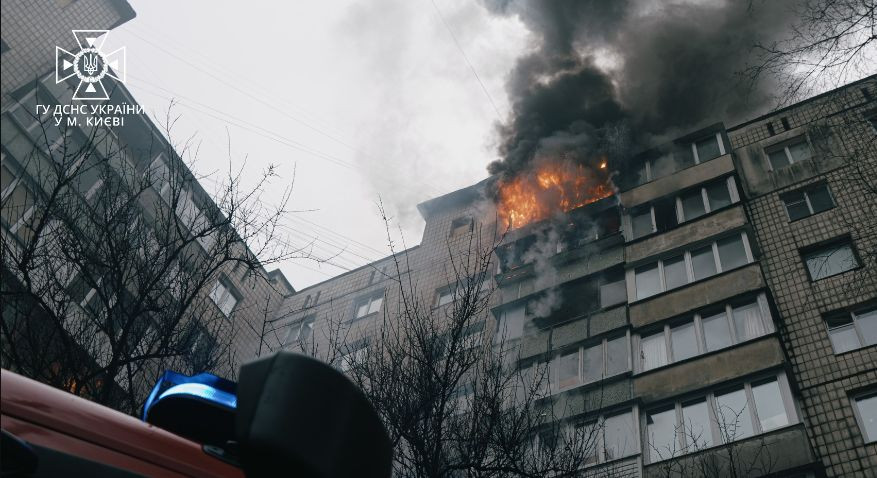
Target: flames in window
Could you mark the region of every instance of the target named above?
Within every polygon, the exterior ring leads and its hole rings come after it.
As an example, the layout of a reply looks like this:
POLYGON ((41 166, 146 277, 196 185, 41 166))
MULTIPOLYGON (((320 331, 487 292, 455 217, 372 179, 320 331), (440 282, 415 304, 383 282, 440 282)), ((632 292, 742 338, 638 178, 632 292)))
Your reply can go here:
POLYGON ((508 229, 518 228, 527 224, 549 218, 553 215, 569 211, 612 195, 613 191, 605 158, 598 159, 593 166, 583 164, 562 158, 544 158, 534 162, 534 167, 507 180, 500 180, 497 186, 497 210, 499 216, 508 229))

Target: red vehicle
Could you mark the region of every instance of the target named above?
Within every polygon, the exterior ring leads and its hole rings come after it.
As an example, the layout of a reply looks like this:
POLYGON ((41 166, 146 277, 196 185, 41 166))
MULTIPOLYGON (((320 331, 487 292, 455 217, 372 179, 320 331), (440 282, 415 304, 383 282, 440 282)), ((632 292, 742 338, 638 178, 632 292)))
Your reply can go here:
POLYGON ((225 424, 216 407, 202 395, 186 397, 176 393, 163 407, 161 418, 173 432, 2 369, 2 476, 83 476, 106 477, 151 476, 191 476, 230 477, 284 475, 322 477, 361 476, 389 477, 392 452, 389 440, 376 414, 360 391, 341 374, 329 366, 305 356, 282 352, 244 365, 241 369, 235 406, 229 409, 229 423, 225 424), (213 436, 221 436, 231 428, 233 437, 223 444, 209 443, 210 428, 218 429, 213 436), (187 428, 197 416, 209 417, 190 433, 187 428))

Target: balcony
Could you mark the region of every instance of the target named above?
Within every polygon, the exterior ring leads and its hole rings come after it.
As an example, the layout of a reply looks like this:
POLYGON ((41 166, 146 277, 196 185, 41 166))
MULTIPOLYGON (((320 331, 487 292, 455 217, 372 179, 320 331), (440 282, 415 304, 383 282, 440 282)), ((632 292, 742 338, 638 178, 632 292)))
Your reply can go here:
POLYGON ((622 205, 629 208, 672 194, 677 191, 702 183, 734 171, 734 165, 730 154, 726 154, 716 158, 679 171, 620 193, 619 198, 622 205))

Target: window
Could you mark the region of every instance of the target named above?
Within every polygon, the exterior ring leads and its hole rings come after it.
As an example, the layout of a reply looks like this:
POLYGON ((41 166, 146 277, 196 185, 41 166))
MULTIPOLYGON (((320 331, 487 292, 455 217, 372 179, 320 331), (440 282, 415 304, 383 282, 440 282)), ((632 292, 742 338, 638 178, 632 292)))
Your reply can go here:
POLYGON ((605 339, 599 343, 567 351, 554 358, 551 363, 551 387, 553 391, 560 391, 583 384, 592 383, 608 377, 630 370, 628 342, 628 336, 624 335, 610 339, 605 339))
POLYGON ((777 170, 795 163, 803 161, 811 157, 810 147, 805 136, 802 135, 765 149, 767 155, 772 169, 777 170))
POLYGON ((647 431, 648 437, 650 462, 656 462, 677 455, 677 433, 676 424, 677 422, 675 408, 671 408, 650 412, 647 416, 647 431))
POLYGON ((640 366, 639 371, 646 371, 713 351, 762 336, 774 331, 765 294, 760 294, 756 297, 734 301, 717 308, 713 307, 702 313, 696 313, 693 318, 683 321, 666 324, 657 332, 642 336, 639 338, 640 366))
POLYGON ((865 443, 877 442, 877 392, 872 392, 857 397, 853 400, 856 417, 864 439, 865 443))
POLYGON ((171 174, 164 153, 159 153, 146 171, 147 179, 150 183, 152 187, 159 195, 163 199, 167 202, 170 202, 171 174))
POLYGON ((302 319, 295 321, 290 324, 284 344, 287 346, 296 343, 305 342, 310 339, 313 333, 315 318, 314 316, 309 316, 302 319))
POLYGON ((693 144, 697 162, 700 163, 714 159, 725 153, 721 139, 720 133, 716 133, 715 136, 711 136, 701 140, 697 141, 693 144))
POLYGON ((347 347, 344 354, 341 357, 339 361, 339 369, 343 372, 347 372, 351 370, 355 367, 364 363, 368 356, 368 342, 365 340, 359 340, 359 341, 347 347))
POLYGON ((715 395, 716 407, 716 418, 718 425, 721 440, 726 443, 753 435, 753 426, 750 416, 749 404, 744 386, 736 389, 724 392, 715 395))
POLYGON ((526 316, 525 306, 520 305, 515 307, 508 309, 501 313, 497 328, 495 339, 497 343, 507 340, 513 340, 518 338, 522 335, 524 323, 526 316))
POLYGON ((621 303, 626 302, 627 298, 627 292, 623 269, 618 270, 607 273, 601 277, 599 289, 600 297, 600 307, 604 308, 621 303))
POLYGON ((825 318, 829 335, 835 354, 838 354, 866 346, 877 344, 877 307, 874 306, 856 311, 846 311, 830 315, 825 318))
POLYGON ((638 267, 633 272, 637 299, 642 299, 699 280, 707 278, 719 272, 724 272, 748 264, 753 260, 746 233, 742 232, 719 240, 711 244, 650 264, 638 267))
POLYGON ((653 463, 687 453, 699 451, 717 444, 727 443, 763 433, 795 423, 797 419, 794 404, 785 375, 780 374, 709 393, 704 396, 688 399, 659 407, 647 413, 647 428, 646 439, 649 450, 649 462, 653 463))
POLYGON ((676 199, 677 219, 679 223, 695 219, 703 215, 723 208, 739 201, 739 197, 734 178, 730 176, 684 192, 676 199))
POLYGON ((358 300, 355 304, 354 314, 353 318, 354 320, 366 317, 376 313, 380 310, 383 300, 383 291, 380 295, 374 295, 364 298, 358 300))
POLYGON ((653 212, 652 207, 648 205, 645 205, 631 210, 630 217, 632 233, 632 238, 635 239, 655 232, 653 212))
POLYGON ((470 234, 473 229, 473 219, 470 217, 460 217, 452 220, 450 229, 449 238, 454 238, 459 237, 470 234))
POLYGON ((213 301, 226 317, 230 316, 239 299, 237 298, 237 294, 232 291, 232 287, 225 282, 224 279, 218 279, 215 283, 213 288, 210 293, 210 297, 213 301))
POLYGON ((454 301, 456 289, 452 288, 447 288, 440 290, 437 294, 437 306, 441 306, 450 303, 454 301))
POLYGON ((713 275, 716 273, 716 268, 715 259, 713 253, 712 246, 707 246, 691 252, 691 261, 694 274, 694 280, 700 280, 713 275))
POLYGON ((781 198, 785 205, 790 221, 800 219, 829 209, 833 207, 834 203, 826 183, 821 183, 816 185, 794 191, 781 195, 781 198))
POLYGON ((638 299, 648 297, 661 292, 661 288, 659 272, 659 264, 655 264, 637 268, 635 270, 635 282, 638 299))
POLYGON ((608 417, 603 421, 603 441, 604 445, 603 450, 604 460, 612 460, 627 456, 638 451, 638 441, 632 412, 626 412, 608 417))
POLYGON ((844 239, 830 244, 807 250, 803 255, 811 280, 817 280, 836 275, 857 268, 859 264, 849 239, 844 239))

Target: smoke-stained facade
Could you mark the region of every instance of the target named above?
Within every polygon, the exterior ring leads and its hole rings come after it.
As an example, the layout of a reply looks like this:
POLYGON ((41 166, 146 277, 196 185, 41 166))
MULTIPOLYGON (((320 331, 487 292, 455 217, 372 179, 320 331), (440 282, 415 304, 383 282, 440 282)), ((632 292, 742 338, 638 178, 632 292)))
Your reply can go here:
MULTIPOLYGON (((720 123, 681 135, 663 145, 631 156, 612 176, 617 193, 566 213, 509 230, 497 250, 491 321, 477 332, 487 348, 499 329, 515 344, 518 368, 544 363, 558 367, 550 385, 554 399, 564 402, 564 422, 583 423, 598 419, 613 431, 612 440, 603 437, 591 470, 611 465, 625 476, 695 476, 710 461, 731 458, 751 476, 872 476, 877 464, 875 425, 877 296, 874 221, 877 198, 867 185, 876 177, 877 78, 872 77, 730 128, 720 123)), ((394 269, 391 257, 303 290, 289 297, 275 314, 270 341, 295 350, 303 340, 326 352, 334 325, 341 323, 358 342, 349 349, 367 346, 369 323, 396 307, 393 288, 384 273, 394 269)), ((446 269, 449 244, 481 227, 497 228, 493 181, 486 181, 418 205, 426 223, 422 243, 403 252, 410 271, 427 301, 440 303, 453 279, 446 269)))

